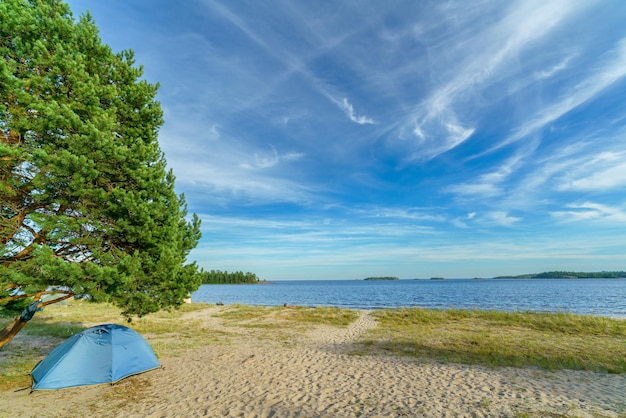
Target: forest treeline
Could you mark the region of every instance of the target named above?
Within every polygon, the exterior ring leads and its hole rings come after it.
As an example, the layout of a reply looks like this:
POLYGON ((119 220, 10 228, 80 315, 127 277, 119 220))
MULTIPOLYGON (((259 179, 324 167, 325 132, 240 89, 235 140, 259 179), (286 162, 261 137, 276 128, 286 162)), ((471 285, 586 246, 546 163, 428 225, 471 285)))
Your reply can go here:
POLYGON ((256 274, 249 272, 245 273, 241 271, 235 272, 231 272, 215 270, 203 272, 202 281, 203 284, 250 284, 259 283, 260 281, 256 274))
POLYGON ((515 276, 501 276, 495 278, 626 278, 626 271, 612 271, 590 272, 579 272, 557 271, 550 271, 541 273, 527 274, 515 276))

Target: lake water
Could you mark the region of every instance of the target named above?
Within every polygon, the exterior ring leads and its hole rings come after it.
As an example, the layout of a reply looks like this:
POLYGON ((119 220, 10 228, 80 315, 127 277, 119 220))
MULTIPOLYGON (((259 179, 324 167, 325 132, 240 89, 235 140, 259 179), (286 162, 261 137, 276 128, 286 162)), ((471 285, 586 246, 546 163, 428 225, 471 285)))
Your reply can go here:
POLYGON ((510 311, 568 312, 582 314, 626 318, 626 279, 487 279, 483 280, 463 279, 441 280, 408 280, 386 281, 338 280, 281 281, 266 284, 246 285, 202 285, 192 296, 192 302, 277 306, 284 304, 302 306, 329 306, 345 308, 369 309, 403 307, 452 308, 510 311))

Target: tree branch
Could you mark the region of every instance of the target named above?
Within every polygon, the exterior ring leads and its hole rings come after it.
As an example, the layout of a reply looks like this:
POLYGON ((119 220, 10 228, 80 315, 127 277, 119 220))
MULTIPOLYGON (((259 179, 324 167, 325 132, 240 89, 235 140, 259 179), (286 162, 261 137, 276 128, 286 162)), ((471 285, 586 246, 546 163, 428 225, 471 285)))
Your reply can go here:
POLYGON ((0 300, 1 303, 22 298, 35 296, 33 302, 18 316, 4 328, 0 332, 0 347, 2 347, 14 338, 32 317, 37 310, 48 305, 60 302, 71 297, 76 296, 74 292, 62 290, 55 290, 51 291, 41 291, 36 294, 26 295, 18 295, 0 300), (41 297, 47 294, 63 294, 63 296, 43 302, 41 301, 41 297))

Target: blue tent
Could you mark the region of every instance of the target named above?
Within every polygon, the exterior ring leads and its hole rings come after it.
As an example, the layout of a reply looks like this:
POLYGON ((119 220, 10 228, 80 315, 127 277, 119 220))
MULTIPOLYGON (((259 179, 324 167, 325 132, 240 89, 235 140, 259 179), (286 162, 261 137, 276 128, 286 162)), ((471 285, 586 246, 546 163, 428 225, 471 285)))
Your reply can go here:
POLYGON ((133 330, 124 326, 113 324, 108 324, 92 327, 74 335, 58 346, 31 371, 33 382, 32 389, 58 389, 62 388, 107 383, 114 383, 126 377, 156 368, 160 365, 153 351, 143 337, 133 330))

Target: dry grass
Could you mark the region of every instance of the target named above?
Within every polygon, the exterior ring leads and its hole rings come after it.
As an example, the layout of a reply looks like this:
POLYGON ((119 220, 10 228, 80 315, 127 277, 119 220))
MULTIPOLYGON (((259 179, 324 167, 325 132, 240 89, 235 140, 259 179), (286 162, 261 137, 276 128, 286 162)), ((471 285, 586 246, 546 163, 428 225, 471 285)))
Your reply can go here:
POLYGON ((309 325, 321 324, 337 326, 338 327, 346 327, 356 320, 359 316, 358 312, 353 310, 328 307, 306 308, 308 307, 296 307, 288 309, 281 309, 281 317, 286 320, 293 322, 309 325))
POLYGON ((626 321, 615 319, 567 314, 517 313, 453 310, 396 309, 376 311, 375 316, 381 325, 367 336, 364 352, 373 352, 379 350, 398 355, 406 355, 457 363, 521 367, 534 366, 550 370, 563 369, 591 370, 613 373, 626 373, 626 321))
POLYGON ((358 312, 353 310, 343 309, 328 307, 320 307, 314 308, 293 306, 288 308, 239 305, 233 305, 228 309, 224 309, 220 314, 214 315, 221 318, 229 323, 248 324, 252 327, 274 327, 279 328, 287 325, 291 326, 295 324, 303 325, 324 324, 345 327, 358 318, 358 312))

